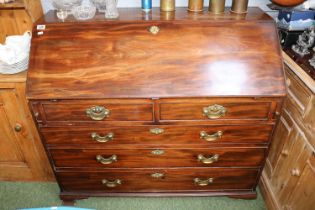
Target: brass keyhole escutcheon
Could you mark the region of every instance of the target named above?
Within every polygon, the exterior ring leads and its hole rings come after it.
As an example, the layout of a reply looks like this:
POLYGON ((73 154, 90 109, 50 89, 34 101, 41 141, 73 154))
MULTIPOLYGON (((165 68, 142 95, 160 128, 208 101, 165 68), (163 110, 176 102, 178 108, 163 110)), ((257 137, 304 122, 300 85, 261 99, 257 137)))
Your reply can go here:
POLYGON ((150 128, 150 133, 157 135, 164 133, 164 129, 160 128, 152 128, 151 130, 150 128))
POLYGON ((151 154, 156 155, 162 155, 166 152, 164 150, 158 149, 156 150, 151 151, 151 154))

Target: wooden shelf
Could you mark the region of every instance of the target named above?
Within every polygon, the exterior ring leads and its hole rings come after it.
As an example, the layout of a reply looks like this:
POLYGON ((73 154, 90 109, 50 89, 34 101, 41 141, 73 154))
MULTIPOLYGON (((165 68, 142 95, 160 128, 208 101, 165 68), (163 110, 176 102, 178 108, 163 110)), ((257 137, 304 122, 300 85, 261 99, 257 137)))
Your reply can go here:
POLYGON ((24 0, 15 0, 15 1, 10 3, 0 4, 0 10, 5 9, 25 9, 25 5, 24 0))

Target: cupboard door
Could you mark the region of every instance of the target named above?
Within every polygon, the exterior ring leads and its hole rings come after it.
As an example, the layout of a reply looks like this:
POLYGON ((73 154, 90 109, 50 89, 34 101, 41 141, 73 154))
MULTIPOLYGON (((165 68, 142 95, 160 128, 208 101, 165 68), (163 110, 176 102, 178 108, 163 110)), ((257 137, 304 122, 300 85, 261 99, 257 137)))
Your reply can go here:
POLYGON ((52 175, 49 168, 46 165, 47 160, 43 156, 43 152, 40 143, 33 135, 30 123, 30 116, 26 113, 23 105, 25 101, 24 92, 24 86, 15 85, 11 85, 6 88, 1 88, 0 91, 0 180, 16 181, 37 180, 52 180, 52 175))
POLYGON ((296 130, 294 133, 293 127, 293 123, 289 115, 285 109, 283 113, 275 130, 275 134, 273 137, 273 142, 271 146, 270 151, 265 169, 266 173, 268 176, 268 178, 271 178, 277 165, 279 164, 278 162, 284 157, 285 157, 288 152, 287 149, 289 148, 284 148, 285 141, 286 142, 293 142, 289 140, 289 139, 293 138, 296 134, 296 130))
POLYGON ((315 193, 315 181, 314 183, 315 177, 315 154, 313 150, 313 154, 309 160, 308 160, 306 165, 304 169, 301 173, 298 181, 295 187, 292 192, 291 197, 289 197, 288 202, 284 209, 297 210, 313 210, 315 205, 315 201, 314 197, 315 193))

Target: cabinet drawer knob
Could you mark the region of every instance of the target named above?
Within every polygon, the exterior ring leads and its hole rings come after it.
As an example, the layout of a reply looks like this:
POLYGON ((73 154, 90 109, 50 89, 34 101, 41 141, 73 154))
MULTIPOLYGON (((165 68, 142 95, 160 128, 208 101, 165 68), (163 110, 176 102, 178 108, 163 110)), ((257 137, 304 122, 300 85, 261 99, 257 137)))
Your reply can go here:
POLYGON ((91 138, 96 141, 101 143, 105 143, 114 139, 114 133, 111 132, 109 133, 105 136, 100 136, 98 133, 94 132, 91 134, 91 138))
POLYGON ((220 155, 216 154, 210 157, 206 157, 202 154, 199 154, 198 157, 198 161, 200 161, 202 163, 207 164, 211 164, 217 162, 218 162, 219 158, 219 156, 220 155))
POLYGON ((122 184, 122 181, 119 179, 113 180, 115 181, 110 181, 106 179, 103 179, 102 182, 102 184, 109 188, 114 188, 122 184))
POLYGON ((151 130, 150 128, 150 133, 157 135, 164 133, 164 129, 160 128, 152 128, 151 130))
POLYGON ((165 177, 165 174, 161 173, 155 173, 151 174, 151 177, 156 179, 160 179, 165 177))
POLYGON ((159 33, 160 29, 158 26, 150 26, 148 29, 148 30, 151 34, 156 35, 159 33))
POLYGON ((88 108, 86 111, 87 116, 94 120, 98 121, 103 120, 103 119, 108 117, 110 114, 110 110, 109 110, 102 106, 93 106, 95 107, 88 108))
POLYGON ((294 176, 299 177, 300 175, 300 170, 298 169, 292 169, 291 171, 291 175, 294 176))
POLYGON ((22 125, 17 123, 14 128, 14 129, 16 132, 20 132, 22 129, 22 125))
POLYGON ((206 116, 210 119, 218 119, 222 117, 227 113, 227 109, 221 105, 216 104, 206 107, 203 108, 203 112, 204 116, 206 116))
POLYGON ((222 138, 223 134, 223 132, 221 131, 219 131, 215 133, 211 134, 209 134, 205 131, 201 131, 200 134, 200 138, 206 140, 204 141, 212 142, 210 141, 215 141, 221 138, 222 138))
POLYGON ((112 163, 117 161, 117 156, 115 155, 110 156, 109 158, 105 158, 101 155, 97 155, 96 158, 96 160, 100 163, 105 165, 112 164, 112 163))
POLYGON ((210 178, 203 180, 199 178, 195 178, 194 181, 195 184, 199 186, 207 186, 212 183, 213 183, 214 179, 215 178, 210 178))

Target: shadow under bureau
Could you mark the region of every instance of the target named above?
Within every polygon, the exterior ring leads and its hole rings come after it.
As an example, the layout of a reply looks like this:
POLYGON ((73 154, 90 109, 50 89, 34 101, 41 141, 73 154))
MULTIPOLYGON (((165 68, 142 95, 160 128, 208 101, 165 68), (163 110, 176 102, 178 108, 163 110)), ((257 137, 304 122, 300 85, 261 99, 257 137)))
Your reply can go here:
POLYGON ((32 112, 61 190, 61 198, 66 201, 96 196, 200 196, 223 195, 239 198, 255 198, 257 184, 267 155, 271 137, 280 112, 285 91, 283 69, 276 31, 273 21, 259 9, 251 7, 246 15, 238 15, 227 13, 215 16, 207 12, 199 13, 188 13, 185 8, 177 8, 175 13, 164 13, 154 8, 148 20, 140 9, 121 9, 119 20, 105 20, 98 14, 92 21, 78 22, 70 18, 61 23, 57 20, 54 13, 49 13, 36 24, 43 26, 34 28, 27 86, 27 95, 32 112))

